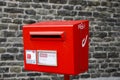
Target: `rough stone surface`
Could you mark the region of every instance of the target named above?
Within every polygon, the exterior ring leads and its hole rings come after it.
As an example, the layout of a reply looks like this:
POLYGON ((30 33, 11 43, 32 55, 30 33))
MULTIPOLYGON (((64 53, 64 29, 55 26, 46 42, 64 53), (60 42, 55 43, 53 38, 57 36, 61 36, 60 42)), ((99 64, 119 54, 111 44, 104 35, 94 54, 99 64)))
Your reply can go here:
POLYGON ((60 4, 64 4, 68 1, 66 0, 50 0, 50 3, 55 3, 60 4))
POLYGON ((4 33, 4 37, 15 37, 15 32, 11 31, 4 31, 3 35, 4 33))
POLYGON ((0 1, 0 6, 6 6, 6 2, 2 1, 0 1))
POLYGON ((89 26, 90 37, 89 40, 90 41, 89 48, 89 67, 88 71, 85 72, 75 76, 71 76, 71 80, 120 80, 120 1, 118 0, 0 0, 0 80, 63 80, 63 76, 62 76, 58 74, 47 73, 37 72, 28 71, 24 70, 24 65, 23 67, 24 62, 23 45, 22 29, 23 25, 27 24, 31 24, 37 22, 49 20, 81 20, 86 19, 90 21, 89 26))
POLYGON ((48 2, 48 0, 34 0, 32 1, 38 3, 43 2, 48 2))
POLYGON ((8 67, 6 68, 0 68, 0 73, 5 73, 9 72, 9 68, 8 67))
POLYGON ((4 11, 8 13, 23 13, 23 9, 13 8, 5 8, 4 11))
POLYGON ((16 59, 19 60, 23 60, 24 58, 23 59, 23 54, 20 54, 16 56, 16 59))
POLYGON ((7 52, 12 53, 18 53, 18 48, 7 48, 7 52))
POLYGON ((95 58, 99 58, 97 59, 102 58, 107 58, 107 54, 105 53, 94 53, 93 56, 95 58))
POLYGON ((21 72, 21 67, 11 67, 10 70, 10 72, 19 73, 21 72))
POLYGON ((34 10, 30 9, 31 10, 27 10, 24 12, 28 15, 35 15, 36 13, 34 10))
POLYGON ((8 7, 17 7, 19 5, 16 3, 8 3, 8 7))
POLYGON ((1 56, 1 60, 5 61, 6 60, 14 60, 14 56, 9 54, 2 54, 1 56))
POLYGON ((6 49, 2 48, 0 48, 0 53, 5 53, 6 51, 6 49))
POLYGON ((6 42, 6 38, 0 38, 0 42, 6 42))

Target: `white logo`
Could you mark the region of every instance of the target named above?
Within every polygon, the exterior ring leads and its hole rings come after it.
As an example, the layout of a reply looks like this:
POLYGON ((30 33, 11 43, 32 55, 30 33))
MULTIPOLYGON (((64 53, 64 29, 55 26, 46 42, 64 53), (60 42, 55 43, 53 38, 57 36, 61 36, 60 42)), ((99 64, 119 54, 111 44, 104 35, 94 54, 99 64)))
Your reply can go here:
POLYGON ((82 47, 84 47, 87 41, 88 36, 87 34, 85 38, 83 38, 82 43, 82 47))
POLYGON ((78 29, 84 29, 85 28, 85 24, 81 23, 78 25, 78 29))

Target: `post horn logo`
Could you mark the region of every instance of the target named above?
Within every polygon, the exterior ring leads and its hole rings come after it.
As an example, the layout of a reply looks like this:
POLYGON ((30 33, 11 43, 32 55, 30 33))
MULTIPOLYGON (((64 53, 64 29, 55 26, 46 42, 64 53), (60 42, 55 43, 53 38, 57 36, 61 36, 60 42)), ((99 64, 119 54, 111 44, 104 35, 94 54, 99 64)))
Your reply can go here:
POLYGON ((84 29, 85 28, 85 24, 84 23, 80 23, 78 26, 78 29, 84 29))

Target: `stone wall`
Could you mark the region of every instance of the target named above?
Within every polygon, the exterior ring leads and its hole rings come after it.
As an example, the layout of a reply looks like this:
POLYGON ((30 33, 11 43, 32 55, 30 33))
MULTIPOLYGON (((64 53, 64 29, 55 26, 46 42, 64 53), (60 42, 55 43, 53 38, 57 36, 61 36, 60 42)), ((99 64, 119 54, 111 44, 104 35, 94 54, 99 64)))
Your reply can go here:
POLYGON ((112 79, 115 77, 120 77, 120 0, 0 0, 0 80, 59 80, 63 79, 63 76, 58 74, 47 73, 37 72, 25 71, 23 65, 23 43, 22 38, 23 40, 22 33, 22 26, 26 24, 29 24, 41 21, 52 20, 75 20, 88 19, 90 22, 90 30, 89 28, 90 34, 90 38, 89 59, 89 68, 88 72, 75 76, 71 76, 72 80, 84 79, 88 78, 97 78, 112 77, 112 79))

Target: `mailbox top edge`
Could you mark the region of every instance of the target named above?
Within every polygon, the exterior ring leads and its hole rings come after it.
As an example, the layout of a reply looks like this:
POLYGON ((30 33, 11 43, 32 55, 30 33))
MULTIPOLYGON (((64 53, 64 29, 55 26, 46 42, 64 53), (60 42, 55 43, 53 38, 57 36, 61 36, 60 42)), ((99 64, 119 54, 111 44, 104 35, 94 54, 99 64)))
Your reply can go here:
POLYGON ((31 24, 25 25, 22 27, 57 27, 55 26, 59 27, 63 27, 61 26, 66 27, 74 27, 72 26, 83 22, 88 22, 88 20, 70 20, 72 21, 69 20, 67 21, 45 21, 31 24))

